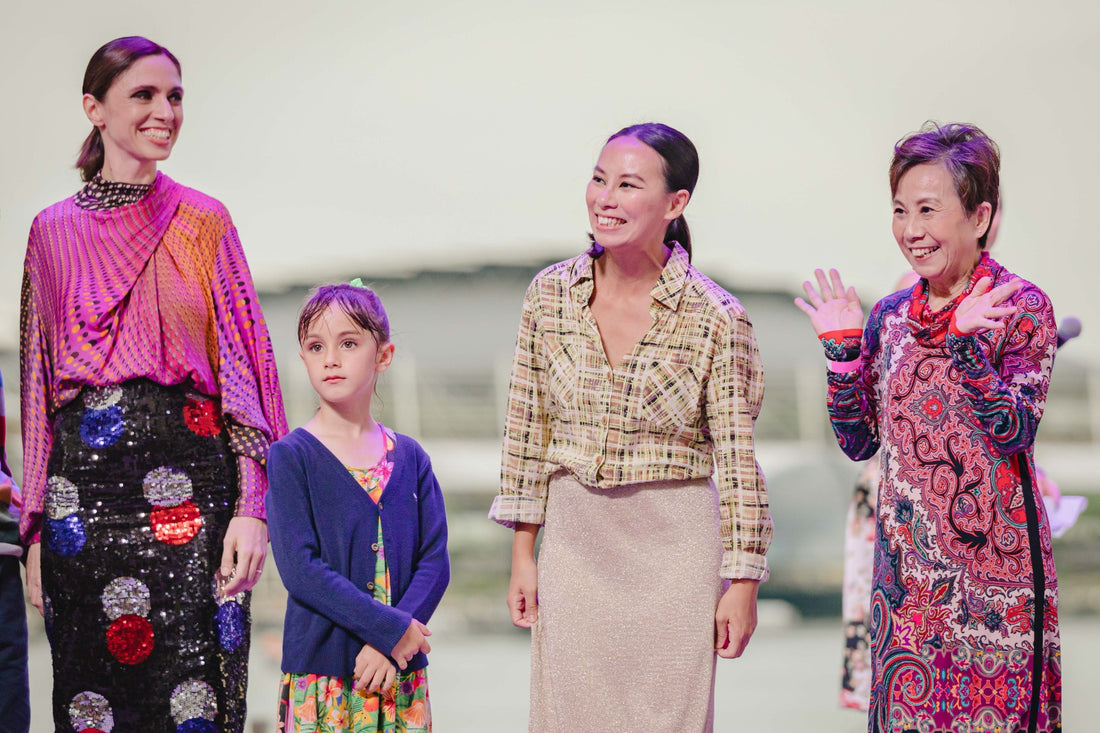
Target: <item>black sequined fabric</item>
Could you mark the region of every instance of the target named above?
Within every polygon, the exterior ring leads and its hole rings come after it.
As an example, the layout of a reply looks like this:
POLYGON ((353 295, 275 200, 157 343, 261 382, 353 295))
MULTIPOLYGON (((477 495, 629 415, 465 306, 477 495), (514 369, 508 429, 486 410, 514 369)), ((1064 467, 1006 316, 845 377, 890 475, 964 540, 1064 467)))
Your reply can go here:
POLYGON ((136 380, 112 387, 86 389, 55 416, 42 547, 42 571, 48 633, 54 668, 54 723, 57 731, 83 730, 208 733, 236 733, 244 728, 250 617, 248 593, 227 599, 217 597, 221 544, 237 499, 236 461, 224 430, 187 421, 184 409, 209 398, 180 387, 165 387, 146 380, 136 380))

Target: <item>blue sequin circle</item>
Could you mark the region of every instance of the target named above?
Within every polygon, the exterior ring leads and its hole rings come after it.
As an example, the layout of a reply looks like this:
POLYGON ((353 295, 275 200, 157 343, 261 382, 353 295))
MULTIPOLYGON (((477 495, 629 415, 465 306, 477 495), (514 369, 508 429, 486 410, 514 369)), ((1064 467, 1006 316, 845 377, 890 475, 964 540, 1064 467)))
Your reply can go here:
POLYGON ((117 442, 124 432, 123 410, 119 405, 111 405, 103 409, 85 409, 81 418, 80 433, 82 438, 86 444, 94 448, 107 448, 117 442))
POLYGON ((194 718, 183 722, 176 727, 177 733, 218 733, 218 729, 214 722, 200 718, 194 718))
POLYGON ((238 648, 244 638, 245 630, 245 616, 243 608, 236 601, 227 601, 220 606, 215 616, 216 625, 220 643, 228 651, 233 652, 238 648))
POLYGON ((61 519, 45 519, 46 532, 45 536, 49 547, 57 555, 68 557, 74 556, 82 550, 87 539, 83 521, 78 514, 71 514, 61 519))

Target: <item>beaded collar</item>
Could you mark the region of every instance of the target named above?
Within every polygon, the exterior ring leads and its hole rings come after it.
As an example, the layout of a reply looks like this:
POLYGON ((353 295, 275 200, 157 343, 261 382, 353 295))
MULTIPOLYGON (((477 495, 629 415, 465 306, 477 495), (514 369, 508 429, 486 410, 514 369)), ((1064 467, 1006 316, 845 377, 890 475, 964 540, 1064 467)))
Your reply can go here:
POLYGON ((152 188, 153 184, 137 184, 109 181, 103 178, 98 172, 74 197, 74 202, 77 207, 86 210, 107 210, 130 204, 136 203, 144 198, 152 188))

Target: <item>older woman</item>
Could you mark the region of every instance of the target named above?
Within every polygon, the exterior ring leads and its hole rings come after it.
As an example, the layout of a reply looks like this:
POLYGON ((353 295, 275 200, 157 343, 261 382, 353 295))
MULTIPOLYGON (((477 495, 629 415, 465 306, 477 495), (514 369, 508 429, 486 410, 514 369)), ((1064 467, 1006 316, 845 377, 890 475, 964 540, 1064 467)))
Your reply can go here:
POLYGON ((994 142, 973 125, 931 125, 897 143, 890 170, 894 237, 920 282, 877 303, 864 330, 859 299, 834 270, 803 285, 807 298, 795 301, 810 318, 828 357, 828 409, 840 446, 852 460, 866 459, 882 446, 872 600, 872 679, 869 730, 1061 730, 1057 586, 1048 527, 1038 488, 1031 448, 1043 408, 1057 340, 1051 302, 1039 288, 1004 269, 984 251, 998 198, 999 152, 994 142))
POLYGON ((266 556, 266 447, 286 429, 270 342, 235 227, 223 204, 156 171, 158 162, 168 158, 183 122, 183 92, 179 62, 168 50, 142 37, 123 37, 107 43, 91 57, 84 79, 83 108, 93 127, 76 162, 87 184, 75 195, 43 210, 32 224, 26 256, 21 310, 22 422, 24 450, 24 504, 20 530, 28 549, 28 584, 32 603, 44 613, 53 656, 53 713, 56 730, 242 731, 249 633, 248 591, 260 575, 266 556))
POLYGON ((603 147, 588 185, 586 201, 595 244, 589 251, 541 272, 526 292, 512 374, 504 441, 501 489, 489 516, 515 530, 508 602, 514 624, 532 629, 531 731, 712 731, 715 657, 739 657, 755 628, 757 584, 767 576, 766 552, 772 531, 764 481, 754 457, 753 426, 763 398, 763 375, 751 324, 739 302, 690 264, 691 241, 683 212, 695 187, 700 163, 694 146, 680 131, 651 122, 619 130, 603 147), (543 525, 546 532, 536 567, 535 537, 543 525))

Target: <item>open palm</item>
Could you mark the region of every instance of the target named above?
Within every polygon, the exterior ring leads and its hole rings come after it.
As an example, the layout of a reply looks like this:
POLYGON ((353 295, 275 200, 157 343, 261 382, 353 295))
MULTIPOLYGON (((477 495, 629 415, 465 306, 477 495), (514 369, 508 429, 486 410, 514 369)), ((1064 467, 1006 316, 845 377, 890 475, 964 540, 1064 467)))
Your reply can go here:
POLYGON ((803 282, 803 289, 808 299, 799 297, 795 299, 796 306, 809 316, 816 333, 820 335, 826 332, 849 329, 861 329, 863 324, 863 309, 858 296, 852 287, 845 288, 837 269, 830 269, 828 279, 823 270, 818 269, 814 272, 817 283, 817 288, 809 281, 803 282))

